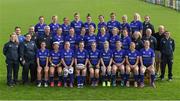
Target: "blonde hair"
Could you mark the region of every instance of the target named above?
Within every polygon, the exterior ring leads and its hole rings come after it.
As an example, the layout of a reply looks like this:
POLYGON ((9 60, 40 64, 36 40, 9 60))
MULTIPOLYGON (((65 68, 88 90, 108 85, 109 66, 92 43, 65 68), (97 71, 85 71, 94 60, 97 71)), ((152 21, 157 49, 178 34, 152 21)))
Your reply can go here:
POLYGON ((138 21, 141 21, 141 17, 139 13, 135 13, 134 16, 136 16, 138 21))

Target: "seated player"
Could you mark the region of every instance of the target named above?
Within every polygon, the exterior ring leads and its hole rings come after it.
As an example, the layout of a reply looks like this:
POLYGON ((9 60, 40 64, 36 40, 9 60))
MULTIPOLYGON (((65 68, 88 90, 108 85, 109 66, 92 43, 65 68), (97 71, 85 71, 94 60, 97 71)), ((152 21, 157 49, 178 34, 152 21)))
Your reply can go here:
POLYGON ((125 78, 124 79, 125 73, 125 69, 124 65, 125 59, 125 50, 122 49, 121 46, 122 48, 122 43, 120 41, 116 41, 116 48, 113 53, 113 59, 112 74, 112 86, 116 86, 116 74, 117 70, 120 70, 121 78, 121 86, 124 86, 124 82, 125 78))
POLYGON ((46 43, 45 42, 41 42, 40 48, 41 46, 41 48, 37 50, 36 56, 37 60, 37 80, 38 84, 37 87, 41 87, 42 79, 42 71, 44 74, 44 78, 45 76, 44 81, 44 87, 48 87, 48 77, 49 65, 48 67, 49 61, 48 62, 49 56, 49 50, 44 47, 46 47, 46 43))
POLYGON ((55 71, 59 72, 58 73, 58 82, 57 86, 60 87, 62 86, 62 74, 61 59, 61 54, 59 50, 59 42, 53 42, 53 47, 54 51, 53 49, 50 53, 49 62, 50 60, 50 86, 53 87, 54 87, 54 79, 55 71))
POLYGON ((78 88, 83 88, 85 81, 87 69, 88 57, 88 53, 84 48, 84 42, 83 41, 79 43, 79 47, 75 53, 75 64, 77 79, 77 84, 78 88))
POLYGON ((64 87, 67 87, 67 78, 69 75, 70 81, 69 87, 70 86, 72 89, 73 87, 74 77, 73 73, 74 73, 73 63, 74 65, 74 52, 71 48, 70 50, 70 42, 68 41, 66 41, 64 46, 64 50, 62 50, 61 55, 61 59, 63 68, 64 78, 64 87))
POLYGON ((104 48, 101 52, 101 57, 100 55, 101 59, 101 63, 102 67, 101 65, 102 77, 102 85, 103 87, 106 86, 106 83, 105 80, 107 74, 107 86, 110 87, 111 85, 111 81, 110 83, 111 77, 111 68, 113 59, 111 58, 113 58, 113 54, 109 47, 109 42, 107 41, 105 41, 104 46, 104 48))
POLYGON ((139 61, 139 53, 135 48, 136 46, 134 42, 131 42, 130 47, 130 51, 129 49, 126 53, 126 86, 129 87, 130 86, 129 79, 130 72, 132 71, 134 75, 134 81, 135 79, 134 83, 134 87, 138 87, 137 81, 138 83, 139 66, 138 67, 139 61))
POLYGON ((91 45, 91 50, 89 52, 89 67, 91 82, 91 86, 98 86, 99 79, 99 75, 100 61, 100 51, 96 48, 96 44, 94 41, 91 45))
POLYGON ((144 86, 144 75, 146 70, 148 70, 148 74, 149 72, 151 76, 151 86, 155 88, 156 87, 154 82, 155 76, 154 61, 155 63, 155 55, 154 51, 150 48, 150 43, 147 39, 145 42, 144 40, 144 48, 140 50, 140 60, 141 64, 140 71, 140 87, 143 88, 144 86))

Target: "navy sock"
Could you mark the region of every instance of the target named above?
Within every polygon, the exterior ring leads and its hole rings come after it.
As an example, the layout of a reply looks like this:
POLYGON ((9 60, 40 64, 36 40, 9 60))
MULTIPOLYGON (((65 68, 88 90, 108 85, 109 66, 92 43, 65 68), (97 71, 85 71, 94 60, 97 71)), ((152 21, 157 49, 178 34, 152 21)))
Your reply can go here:
POLYGON ((59 82, 62 82, 62 75, 60 75, 58 76, 59 82))
POLYGON ((116 79, 116 75, 114 73, 112 76, 112 81, 115 81, 116 79))
POLYGON ((137 83, 138 79, 138 75, 135 74, 134 77, 134 79, 137 83))
POLYGON ((129 79, 130 74, 126 74, 126 81, 130 80, 129 79))
POLYGON ((86 79, 86 76, 82 76, 82 82, 80 83, 84 84, 86 79))
POLYGON ((74 79, 74 75, 72 74, 70 74, 70 83, 73 83, 74 79))
POLYGON ((64 77, 64 83, 67 83, 67 77, 64 77))
POLYGON ((144 81, 144 75, 140 75, 140 82, 143 83, 144 81))
POLYGON ((41 80, 37 80, 37 83, 41 83, 41 80))
POLYGON ((107 76, 103 75, 102 76, 102 82, 106 81, 105 80, 105 77, 107 76))
POLYGON ((54 80, 54 75, 50 75, 50 82, 53 82, 54 80))
POLYGON ((81 77, 79 76, 77 76, 77 83, 80 84, 81 83, 80 80, 81 82, 81 77))
POLYGON ((151 76, 151 83, 153 83, 155 78, 155 75, 153 73, 151 76))
POLYGON ((95 78, 93 77, 91 77, 91 82, 94 82, 95 80, 95 78))
POLYGON ((122 80, 124 81, 125 79, 125 74, 120 74, 122 80))

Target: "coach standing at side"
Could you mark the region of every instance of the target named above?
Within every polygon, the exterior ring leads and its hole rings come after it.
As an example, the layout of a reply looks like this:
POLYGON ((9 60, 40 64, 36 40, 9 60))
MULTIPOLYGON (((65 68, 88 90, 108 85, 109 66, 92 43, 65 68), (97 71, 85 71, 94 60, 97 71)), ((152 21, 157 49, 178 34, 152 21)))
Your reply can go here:
POLYGON ((25 41, 24 42, 20 44, 20 61, 23 66, 22 76, 23 84, 29 83, 28 82, 28 78, 29 70, 30 68, 31 82, 34 82, 36 79, 36 61, 35 63, 36 59, 36 54, 35 54, 37 49, 36 45, 34 41, 31 41, 31 36, 30 34, 26 34, 25 39, 25 41))
POLYGON ((170 37, 170 32, 166 31, 168 32, 165 32, 165 38, 162 39, 160 44, 160 48, 162 49, 160 49, 162 54, 161 59, 162 59, 161 64, 161 77, 160 75, 161 80, 164 80, 164 78, 166 63, 168 66, 168 80, 171 81, 172 81, 172 71, 173 59, 173 55, 175 48, 175 44, 174 40, 170 37))
POLYGON ((19 53, 18 55, 19 51, 19 45, 18 36, 15 34, 11 34, 10 39, 10 41, 5 44, 3 48, 3 53, 6 57, 7 71, 7 85, 11 87, 13 87, 16 83, 18 78, 19 64, 19 53))

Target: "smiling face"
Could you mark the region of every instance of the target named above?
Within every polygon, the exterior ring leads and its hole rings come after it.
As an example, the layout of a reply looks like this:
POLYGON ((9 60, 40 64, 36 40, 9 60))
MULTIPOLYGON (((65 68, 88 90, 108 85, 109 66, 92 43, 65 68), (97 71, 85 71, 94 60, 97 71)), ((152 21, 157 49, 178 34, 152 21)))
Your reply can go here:
POLYGON ((95 50, 96 48, 96 43, 94 41, 91 45, 91 48, 95 50))
POLYGON ((104 22, 104 18, 101 14, 99 17, 99 21, 102 22, 104 22))
POLYGON ((41 44, 41 49, 45 49, 46 45, 45 41, 44 43, 43 41, 41 44))
POLYGON ((135 50, 136 45, 135 44, 134 42, 131 42, 130 47, 131 52, 132 51, 135 50))
POLYGON ((29 34, 27 34, 25 38, 27 40, 25 41, 30 41, 31 39, 31 35, 29 34))
POLYGON ((121 49, 122 45, 123 44, 119 41, 116 41, 116 47, 117 49, 121 49))
POLYGON ((64 48, 66 49, 64 50, 69 50, 70 48, 70 44, 67 40, 67 42, 65 42, 64 48))
POLYGON ((60 49, 59 48, 59 44, 58 43, 54 43, 53 45, 53 49, 56 50, 60 49))
POLYGON ((58 16, 52 16, 52 23, 57 23, 58 21, 58 16))
POLYGON ((44 22, 44 17, 42 16, 40 16, 39 19, 40 24, 43 24, 44 22))

